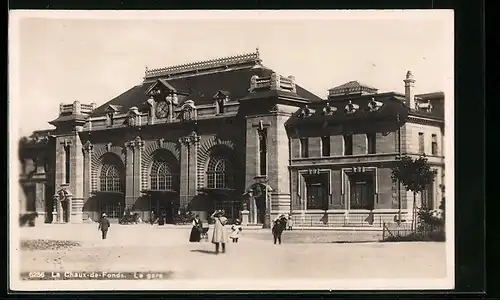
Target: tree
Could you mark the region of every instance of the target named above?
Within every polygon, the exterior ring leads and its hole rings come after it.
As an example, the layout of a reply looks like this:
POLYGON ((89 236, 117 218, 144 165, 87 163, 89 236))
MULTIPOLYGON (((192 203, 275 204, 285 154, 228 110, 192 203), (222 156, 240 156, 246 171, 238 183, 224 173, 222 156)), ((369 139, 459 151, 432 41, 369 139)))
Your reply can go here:
POLYGON ((399 157, 395 165, 392 169, 391 177, 393 181, 401 183, 407 191, 413 191, 413 203, 412 212, 413 210, 412 231, 416 220, 416 194, 425 190, 433 182, 437 172, 431 169, 425 156, 421 156, 417 159, 414 159, 407 155, 399 157))

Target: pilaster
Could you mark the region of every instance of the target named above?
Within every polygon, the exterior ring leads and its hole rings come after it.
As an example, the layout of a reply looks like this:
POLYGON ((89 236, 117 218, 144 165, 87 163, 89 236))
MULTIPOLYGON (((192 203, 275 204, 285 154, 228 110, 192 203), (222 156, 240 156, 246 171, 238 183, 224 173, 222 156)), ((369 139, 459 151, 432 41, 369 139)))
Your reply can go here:
POLYGON ((84 203, 90 196, 90 194, 92 190, 92 172, 91 165, 93 150, 93 145, 89 142, 91 141, 88 141, 84 144, 83 149, 83 193, 84 203))
POLYGON ((125 165, 126 163, 125 170, 126 174, 125 175, 125 204, 126 208, 131 206, 135 203, 134 194, 134 142, 130 141, 125 143, 126 149, 126 160, 125 165))
POLYGON ((45 221, 45 201, 47 201, 47 199, 45 199, 45 190, 46 186, 45 183, 41 182, 37 182, 36 185, 36 191, 35 208, 38 215, 35 222, 38 224, 46 222, 45 221))
POLYGON ((141 187, 142 175, 142 166, 141 168, 142 160, 142 151, 144 151, 145 142, 138 136, 137 136, 135 140, 134 146, 134 168, 133 166, 134 172, 133 170, 134 184, 133 188, 134 194, 134 201, 132 205, 137 201, 137 199, 141 197, 141 193, 142 185, 141 187))
POLYGON ((190 157, 190 141, 189 137, 183 137, 178 140, 181 146, 180 151, 180 189, 179 193, 180 201, 180 207, 186 207, 189 203, 190 184, 189 183, 191 179, 190 176, 190 172, 189 167, 192 159, 190 157))
POLYGON ((188 149, 189 161, 188 169, 189 167, 188 196, 188 201, 194 197, 197 193, 197 156, 199 145, 201 138, 194 131, 189 137, 189 145, 188 149))
POLYGON ((70 185, 69 189, 73 195, 70 202, 70 215, 69 213, 71 223, 80 223, 84 220, 82 219, 83 213, 83 201, 84 203, 83 195, 84 181, 83 179, 84 167, 83 146, 79 137, 77 133, 73 137, 73 144, 72 149, 70 153, 70 185))

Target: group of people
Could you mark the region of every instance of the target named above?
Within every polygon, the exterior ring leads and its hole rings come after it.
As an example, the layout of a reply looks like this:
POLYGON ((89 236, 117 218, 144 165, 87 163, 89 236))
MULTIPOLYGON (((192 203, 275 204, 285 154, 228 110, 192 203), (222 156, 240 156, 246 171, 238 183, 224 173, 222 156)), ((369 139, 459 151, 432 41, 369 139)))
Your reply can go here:
MULTIPOLYGON (((224 210, 216 210, 210 217, 214 222, 214 228, 211 242, 215 245, 215 251, 217 254, 221 251, 225 253, 227 242, 231 239, 233 243, 238 243, 239 238, 242 231, 241 222, 237 219, 231 227, 231 234, 229 234, 225 226, 229 220, 225 216, 224 210)), ((208 240, 208 223, 205 223, 200 220, 199 215, 196 215, 192 223, 192 229, 190 235, 189 242, 199 242, 203 239, 208 240)))
MULTIPOLYGON (((231 234, 229 234, 225 226, 229 220, 225 216, 224 210, 217 210, 209 217, 214 220, 214 228, 211 242, 215 245, 215 250, 217 255, 221 249, 223 254, 226 249, 226 244, 230 238, 233 243, 238 243, 242 229, 241 222, 238 218, 231 227, 231 234)), ((278 243, 281 244, 281 239, 283 231, 288 230, 292 230, 293 224, 292 220, 290 216, 281 215, 274 220, 271 230, 273 235, 274 244, 278 243)), ((189 239, 190 242, 199 242, 202 240, 208 240, 208 223, 202 222, 198 214, 196 215, 192 222, 192 227, 189 239)), ((102 233, 102 239, 106 239, 107 233, 110 226, 110 223, 105 213, 103 213, 98 228, 102 233)))

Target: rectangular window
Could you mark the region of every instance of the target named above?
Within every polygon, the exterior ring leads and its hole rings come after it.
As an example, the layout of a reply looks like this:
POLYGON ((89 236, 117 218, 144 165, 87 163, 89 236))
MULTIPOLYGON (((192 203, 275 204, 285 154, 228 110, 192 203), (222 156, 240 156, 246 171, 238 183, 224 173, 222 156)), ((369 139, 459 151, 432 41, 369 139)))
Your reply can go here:
POLYGON ((69 146, 65 146, 64 150, 65 152, 65 183, 70 183, 70 150, 69 146))
POLYGON ((432 150, 432 155, 438 155, 437 144, 437 136, 436 134, 432 134, 432 148, 431 152, 432 150))
POLYGON ((420 154, 424 154, 425 152, 424 135, 423 131, 418 133, 419 152, 420 154))
POLYGON ((309 175, 305 177, 306 184, 307 202, 307 209, 315 209, 328 210, 328 177, 326 173, 317 175, 309 175))
POLYGON ((324 136, 321 138, 322 148, 322 156, 330 156, 330 136, 324 136))
POLYGON ((376 133, 371 133, 366 135, 367 137, 367 153, 370 154, 375 154, 376 152, 376 133))
POLYGON ((343 136, 344 142, 344 155, 352 155, 353 151, 353 139, 352 135, 345 135, 343 136))
POLYGON ((300 139, 301 151, 301 157, 306 158, 308 157, 309 151, 309 147, 308 138, 302 138, 300 139))
POLYGON ((111 112, 107 114, 107 116, 106 123, 107 127, 112 127, 113 125, 114 120, 113 119, 114 115, 113 117, 113 112, 112 114, 111 112))
POLYGON ((351 183, 350 185, 351 189, 350 202, 350 209, 365 209, 372 210, 374 207, 375 198, 374 189, 374 184, 373 175, 369 173, 354 173, 356 174, 349 175, 351 183))
POLYGON ((259 130, 259 155, 260 161, 259 159, 260 167, 259 165, 260 175, 267 175, 267 129, 265 128, 261 130, 259 130))
POLYGON ((429 184, 426 188, 426 189, 422 191, 421 196, 422 197, 421 202, 422 207, 425 207, 430 209, 434 209, 434 199, 433 194, 434 196, 433 190, 434 186, 433 184, 429 184))

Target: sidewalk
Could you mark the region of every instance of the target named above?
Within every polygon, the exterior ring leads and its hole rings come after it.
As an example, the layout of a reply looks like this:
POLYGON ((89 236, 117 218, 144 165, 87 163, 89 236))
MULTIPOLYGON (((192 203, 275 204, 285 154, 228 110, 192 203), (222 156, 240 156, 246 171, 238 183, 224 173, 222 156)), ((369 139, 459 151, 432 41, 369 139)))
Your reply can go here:
MULTIPOLYGON (((312 226, 294 226, 293 229, 295 231, 348 231, 352 232, 361 231, 383 231, 382 227, 371 226, 361 227, 346 227, 312 226)), ((129 226, 133 227, 138 226, 146 226, 162 228, 169 229, 189 229, 193 226, 190 224, 179 225, 171 224, 167 224, 160 226, 157 224, 152 225, 148 223, 143 223, 127 225, 121 225, 116 223, 111 225, 116 226, 121 226, 125 227, 129 226)), ((97 223, 93 222, 83 222, 85 223, 73 224, 44 224, 41 226, 61 226, 84 225, 93 225, 97 226, 97 223)), ((241 226, 246 230, 261 230, 265 231, 271 229, 263 229, 261 225, 249 225, 245 226, 241 226)), ((211 230, 214 226, 210 223, 209 227, 211 230)), ((232 225, 227 225, 228 228, 232 225)))

